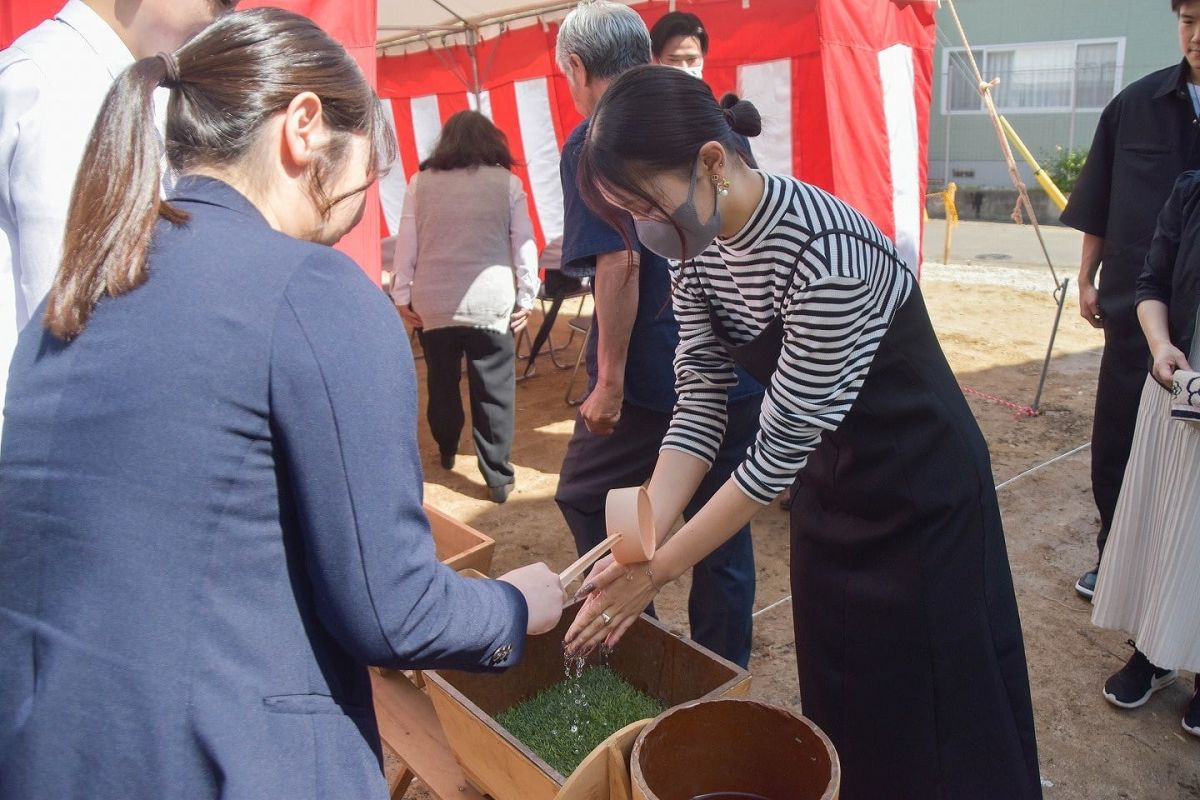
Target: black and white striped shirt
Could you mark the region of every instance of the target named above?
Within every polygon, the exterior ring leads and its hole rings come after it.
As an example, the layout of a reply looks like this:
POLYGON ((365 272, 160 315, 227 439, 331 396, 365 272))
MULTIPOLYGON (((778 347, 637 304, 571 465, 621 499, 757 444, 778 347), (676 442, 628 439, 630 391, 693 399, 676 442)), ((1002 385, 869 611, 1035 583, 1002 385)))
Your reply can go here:
POLYGON ((854 404, 884 333, 915 285, 915 277, 900 259, 893 243, 858 211, 824 191, 794 179, 764 174, 766 188, 757 208, 741 232, 728 239, 718 239, 696 259, 679 268, 673 302, 681 338, 675 359, 677 405, 662 448, 684 451, 712 464, 726 427, 726 391, 736 383, 733 360, 715 336, 708 312, 711 306, 735 344, 749 342, 780 313, 784 320, 784 341, 779 362, 763 402, 759 436, 732 477, 751 498, 766 504, 790 485, 825 432, 835 430, 854 404))

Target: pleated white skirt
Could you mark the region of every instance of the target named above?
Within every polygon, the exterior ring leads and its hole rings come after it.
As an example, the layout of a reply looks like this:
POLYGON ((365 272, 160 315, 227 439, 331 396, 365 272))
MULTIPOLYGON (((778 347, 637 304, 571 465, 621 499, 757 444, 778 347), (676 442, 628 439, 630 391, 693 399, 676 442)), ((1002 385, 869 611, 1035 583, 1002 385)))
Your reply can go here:
POLYGON ((1158 667, 1200 671, 1200 426, 1170 419, 1171 394, 1149 377, 1142 392, 1134 441, 1112 527, 1100 567, 1092 620, 1097 626, 1129 632, 1142 652, 1158 667))

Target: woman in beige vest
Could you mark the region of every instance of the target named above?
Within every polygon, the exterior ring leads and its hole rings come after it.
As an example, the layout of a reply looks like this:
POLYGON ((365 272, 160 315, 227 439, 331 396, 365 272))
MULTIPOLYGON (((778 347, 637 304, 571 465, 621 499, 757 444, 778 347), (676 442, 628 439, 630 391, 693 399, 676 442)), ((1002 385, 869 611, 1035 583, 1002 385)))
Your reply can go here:
POLYGON ((509 459, 513 435, 515 390, 514 335, 523 328, 538 290, 537 256, 524 188, 511 169, 514 162, 504 134, 479 112, 464 111, 448 119, 432 154, 421 164, 406 193, 394 261, 393 298, 406 321, 418 331, 425 356, 428 392, 427 418, 445 469, 452 468, 465 418, 459 390, 462 358, 466 357, 473 436, 478 463, 494 502, 504 503, 514 484, 514 471, 509 459))

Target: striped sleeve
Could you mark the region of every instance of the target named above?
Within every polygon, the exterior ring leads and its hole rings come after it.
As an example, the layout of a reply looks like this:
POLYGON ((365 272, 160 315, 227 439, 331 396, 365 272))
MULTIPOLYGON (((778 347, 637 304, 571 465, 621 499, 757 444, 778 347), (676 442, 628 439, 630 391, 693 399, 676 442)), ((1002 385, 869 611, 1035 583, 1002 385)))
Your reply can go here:
POLYGON ((715 459, 726 429, 728 392, 737 382, 733 361, 714 334, 708 315, 708 308, 694 272, 684 269, 679 275, 673 291, 673 308, 679 327, 680 338, 674 362, 677 401, 668 431, 661 445, 662 450, 672 449, 688 453, 711 465, 715 459))
POLYGON ((826 431, 836 430, 855 402, 881 340, 895 312, 896 304, 880 301, 879 287, 871 280, 843 275, 822 277, 794 293, 785 310, 786 322, 782 353, 762 406, 760 431, 746 459, 732 476, 748 497, 767 504, 791 484, 826 431))

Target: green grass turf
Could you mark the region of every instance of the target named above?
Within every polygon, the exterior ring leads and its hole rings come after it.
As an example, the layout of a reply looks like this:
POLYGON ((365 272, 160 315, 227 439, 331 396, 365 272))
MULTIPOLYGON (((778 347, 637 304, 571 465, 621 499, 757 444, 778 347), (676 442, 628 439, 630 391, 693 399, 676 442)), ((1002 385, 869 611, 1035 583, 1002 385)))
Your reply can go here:
POLYGON ((613 733, 638 720, 656 717, 665 709, 661 703, 634 688, 607 667, 590 667, 577 679, 560 682, 496 716, 498 722, 527 747, 565 777, 570 775, 586 756, 613 733), (577 697, 586 701, 586 706, 576 703, 577 697), (571 730, 573 723, 579 729, 575 734, 571 730))

